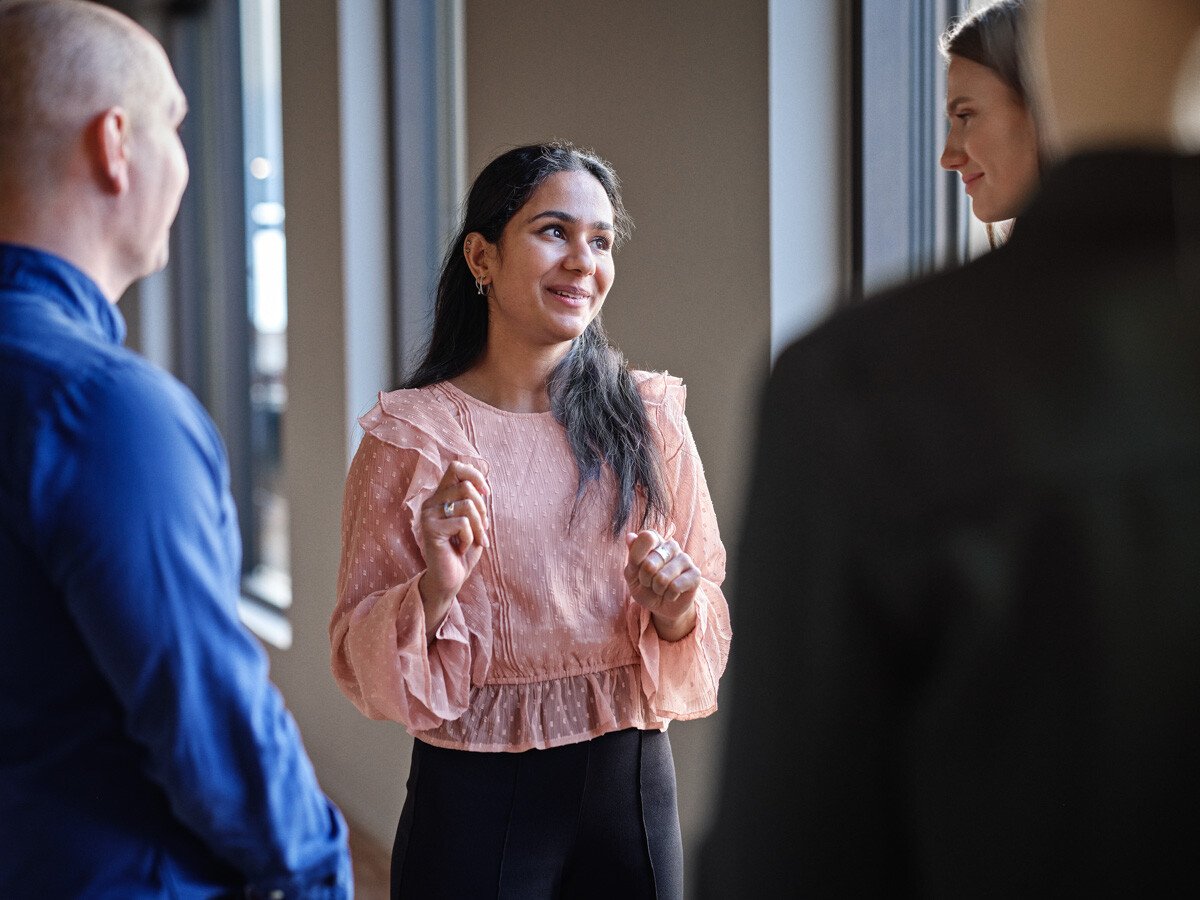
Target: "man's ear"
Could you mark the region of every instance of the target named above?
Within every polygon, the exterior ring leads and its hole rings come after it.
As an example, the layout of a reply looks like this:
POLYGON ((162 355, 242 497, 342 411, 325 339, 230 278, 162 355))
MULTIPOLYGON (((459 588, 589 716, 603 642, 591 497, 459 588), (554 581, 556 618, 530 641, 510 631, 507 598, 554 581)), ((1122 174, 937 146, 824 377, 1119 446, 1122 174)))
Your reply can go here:
POLYGON ((89 129, 89 143, 95 172, 105 191, 115 195, 123 194, 129 190, 129 144, 130 122, 128 113, 123 107, 111 107, 95 118, 89 129))

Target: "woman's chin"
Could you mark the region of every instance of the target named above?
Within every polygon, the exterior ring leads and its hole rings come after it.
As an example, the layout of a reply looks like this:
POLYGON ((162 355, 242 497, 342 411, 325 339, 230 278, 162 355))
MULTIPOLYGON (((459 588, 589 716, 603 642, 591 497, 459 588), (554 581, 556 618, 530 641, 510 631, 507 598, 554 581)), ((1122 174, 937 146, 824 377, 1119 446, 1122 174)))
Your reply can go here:
POLYGON ((1010 200, 998 202, 980 197, 973 198, 971 210, 974 217, 984 224, 993 225, 999 225, 1017 218, 1028 204, 1032 196, 1032 192, 1019 201, 1010 200))
POLYGON ((564 316, 559 318, 554 327, 554 336, 560 340, 571 341, 579 337, 595 317, 590 315, 579 315, 577 316, 564 316))
POLYGON ((1015 218, 1017 214, 1006 211, 977 210, 973 209, 973 215, 984 225, 998 226, 1015 218))

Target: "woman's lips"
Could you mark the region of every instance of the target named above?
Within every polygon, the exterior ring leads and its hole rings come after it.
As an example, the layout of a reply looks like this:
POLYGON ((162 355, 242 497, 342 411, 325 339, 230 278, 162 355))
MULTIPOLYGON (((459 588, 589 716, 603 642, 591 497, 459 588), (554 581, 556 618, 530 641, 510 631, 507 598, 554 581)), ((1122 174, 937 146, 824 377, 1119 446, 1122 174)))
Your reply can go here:
POLYGON ((963 176, 963 183, 967 193, 970 194, 971 190, 979 181, 983 177, 984 173, 980 172, 969 176, 963 176))
POLYGON ((581 307, 586 305, 590 298, 590 293, 575 288, 565 287, 551 287, 547 289, 557 300, 567 305, 574 307, 581 307))

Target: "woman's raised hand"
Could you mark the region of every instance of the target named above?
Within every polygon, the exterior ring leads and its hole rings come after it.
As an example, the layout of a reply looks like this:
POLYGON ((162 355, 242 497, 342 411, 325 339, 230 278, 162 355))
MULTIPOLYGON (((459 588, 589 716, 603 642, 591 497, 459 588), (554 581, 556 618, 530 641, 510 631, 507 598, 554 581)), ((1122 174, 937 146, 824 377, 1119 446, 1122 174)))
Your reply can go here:
POLYGON ((653 529, 626 534, 627 562, 624 573, 631 595, 635 601, 651 612, 656 630, 663 639, 673 641, 685 636, 694 628, 696 591, 701 581, 701 571, 674 540, 665 540, 653 529))
POLYGON ((487 530, 489 526, 485 497, 490 492, 484 475, 472 465, 455 461, 448 466, 440 482, 421 507, 421 550, 427 567, 418 587, 426 607, 428 631, 432 634, 479 559, 483 549, 489 545, 487 530))

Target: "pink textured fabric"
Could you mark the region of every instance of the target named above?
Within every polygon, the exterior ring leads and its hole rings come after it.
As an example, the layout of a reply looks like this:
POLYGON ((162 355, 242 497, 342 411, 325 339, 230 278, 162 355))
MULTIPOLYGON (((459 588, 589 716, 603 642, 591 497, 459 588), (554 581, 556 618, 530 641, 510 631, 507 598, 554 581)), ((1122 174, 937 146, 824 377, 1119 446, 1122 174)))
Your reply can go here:
POLYGON ((570 523, 577 473, 564 430, 549 413, 518 414, 492 408, 448 383, 381 394, 377 405, 360 420, 365 432, 346 482, 338 600, 330 626, 333 672, 340 687, 366 716, 402 722, 414 736, 434 745, 480 751, 516 751, 570 744, 624 728, 663 729, 669 720, 703 717, 716 710, 718 682, 726 664, 731 633, 727 606, 720 590, 726 560, 701 465, 684 413, 685 387, 670 375, 636 372, 635 377, 660 437, 673 510, 666 529, 703 572, 696 629, 677 643, 660 640, 647 612, 630 598, 623 579, 626 545, 609 533, 610 487, 591 491, 570 523), (487 474, 490 542, 430 644, 426 644, 424 612, 416 586, 425 567, 418 543, 419 509, 453 459, 471 463, 487 474))

